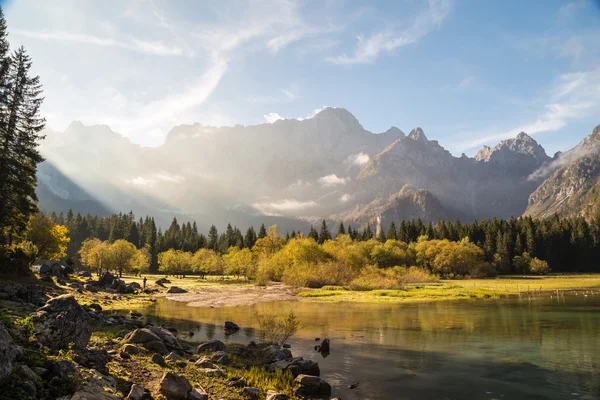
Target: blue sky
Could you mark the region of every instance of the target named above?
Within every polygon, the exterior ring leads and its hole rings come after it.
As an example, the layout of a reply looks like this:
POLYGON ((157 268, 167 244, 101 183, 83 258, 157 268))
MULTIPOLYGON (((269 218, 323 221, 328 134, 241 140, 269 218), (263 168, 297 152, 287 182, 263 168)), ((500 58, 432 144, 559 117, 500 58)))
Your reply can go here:
POLYGON ((3 4, 13 46, 24 44, 33 57, 35 72, 40 75, 45 87, 45 113, 50 127, 62 131, 73 119, 89 124, 107 124, 140 145, 159 146, 171 126, 196 122, 208 125, 258 124, 278 118, 304 118, 323 106, 345 107, 354 114, 368 131, 383 132, 393 125, 407 132, 420 125, 430 139, 435 139, 456 155, 473 154, 484 144, 492 145, 523 130, 533 135, 550 154, 573 146, 600 122, 600 0, 555 1, 407 0, 368 2, 338 0, 316 1, 122 1, 118 2, 13 0, 3 4))

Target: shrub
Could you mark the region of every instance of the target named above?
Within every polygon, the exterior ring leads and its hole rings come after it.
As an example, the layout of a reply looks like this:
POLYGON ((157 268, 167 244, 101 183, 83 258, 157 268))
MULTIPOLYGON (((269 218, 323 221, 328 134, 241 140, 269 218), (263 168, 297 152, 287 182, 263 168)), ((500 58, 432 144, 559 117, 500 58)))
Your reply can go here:
POLYGON ((283 282, 292 286, 301 287, 320 288, 326 285, 346 285, 357 275, 351 268, 340 262, 333 261, 317 264, 296 264, 289 267, 285 270, 282 279, 283 282))
POLYGON ((544 275, 550 272, 551 272, 551 270, 547 262, 543 260, 541 260, 537 258, 533 258, 530 263, 530 267, 529 268, 531 273, 535 275, 544 275))
POLYGON ((261 341, 265 343, 274 343, 282 345, 301 328, 301 323, 291 310, 287 317, 278 317, 273 314, 269 314, 263 315, 257 314, 257 318, 259 325, 261 341))
POLYGON ((402 283, 407 284, 417 283, 438 282, 439 280, 439 276, 432 274, 428 271, 422 268, 414 267, 414 266, 409 268, 403 267, 399 267, 399 272, 401 276, 402 283))
POLYGON ((353 290, 362 290, 362 291, 378 289, 401 289, 402 285, 399 274, 396 270, 382 269, 372 266, 366 266, 358 277, 350 282, 349 287, 353 290))

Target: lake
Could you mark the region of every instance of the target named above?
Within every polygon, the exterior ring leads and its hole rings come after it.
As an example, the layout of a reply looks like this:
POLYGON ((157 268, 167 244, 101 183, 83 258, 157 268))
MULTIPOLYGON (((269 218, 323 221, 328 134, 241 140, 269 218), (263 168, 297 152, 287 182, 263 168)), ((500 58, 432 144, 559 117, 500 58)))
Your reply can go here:
POLYGON ((177 328, 182 336, 188 339, 187 331, 195 332, 191 340, 202 341, 212 338, 235 342, 247 342, 257 338, 257 314, 274 313, 285 316, 291 309, 305 326, 290 342, 293 354, 318 361, 322 376, 333 386, 333 394, 346 400, 397 399, 600 399, 600 293, 579 291, 563 296, 544 294, 492 300, 468 300, 404 304, 325 303, 302 301, 258 304, 249 306, 216 308, 189 307, 184 303, 160 299, 154 304, 140 310, 150 322, 166 324, 177 328), (331 339, 331 353, 326 359, 314 350, 315 337, 331 339), (234 321, 242 328, 238 333, 226 336, 222 327, 226 320, 234 321), (361 383, 356 390, 348 390, 348 385, 355 382, 361 383))

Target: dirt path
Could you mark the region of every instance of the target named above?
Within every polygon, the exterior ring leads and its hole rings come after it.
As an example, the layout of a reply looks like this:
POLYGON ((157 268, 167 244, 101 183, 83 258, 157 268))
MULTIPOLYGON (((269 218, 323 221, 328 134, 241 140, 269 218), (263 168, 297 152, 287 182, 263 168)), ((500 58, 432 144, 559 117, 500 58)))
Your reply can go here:
POLYGON ((197 307, 205 307, 209 306, 216 307, 248 305, 265 302, 300 300, 296 296, 297 290, 284 285, 274 285, 266 287, 249 286, 245 287, 227 287, 229 286, 216 287, 196 288, 187 293, 181 294, 158 294, 157 297, 165 297, 170 300, 185 302, 188 306, 197 307))

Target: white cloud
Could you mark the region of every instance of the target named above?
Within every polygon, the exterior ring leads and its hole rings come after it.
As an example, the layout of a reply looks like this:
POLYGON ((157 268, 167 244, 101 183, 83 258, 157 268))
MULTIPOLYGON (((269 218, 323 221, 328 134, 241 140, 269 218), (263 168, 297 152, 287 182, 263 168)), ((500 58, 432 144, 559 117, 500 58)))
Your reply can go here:
POLYGON ((286 199, 274 202, 270 202, 254 203, 253 206, 254 207, 263 213, 267 215, 280 215, 283 213, 298 213, 317 206, 318 204, 314 201, 300 201, 292 199, 286 199))
POLYGON ((351 200, 351 195, 350 195, 346 193, 344 194, 340 197, 340 201, 344 203, 345 203, 351 200))
POLYGON ((330 187, 340 185, 344 185, 349 182, 350 178, 341 178, 339 177, 335 174, 329 174, 331 175, 324 176, 318 179, 318 183, 325 187, 330 187))
POLYGON ((184 177, 178 174, 173 175, 165 172, 160 173, 156 174, 156 179, 161 181, 168 182, 177 183, 181 183, 185 181, 184 177))
POLYGON ((449 14, 451 6, 450 0, 429 0, 429 8, 417 15, 411 25, 405 29, 399 32, 387 31, 377 33, 368 37, 361 35, 357 36, 357 45, 354 54, 350 55, 346 54, 327 58, 327 61, 337 64, 353 64, 370 63, 374 61, 381 52, 385 52, 389 53, 399 47, 415 43, 432 31, 438 29, 449 14))
POLYGON ((272 113, 265 114, 264 117, 266 121, 266 122, 271 124, 279 120, 283 120, 285 118, 281 117, 278 113, 270 112, 272 113))
POLYGON ((150 179, 146 179, 146 178, 139 176, 141 177, 136 177, 125 181, 125 183, 134 185, 136 186, 151 187, 154 185, 155 181, 150 179))
POLYGON ((363 152, 360 152, 360 153, 349 155, 346 161, 347 163, 360 166, 366 164, 370 159, 369 155, 363 152))

